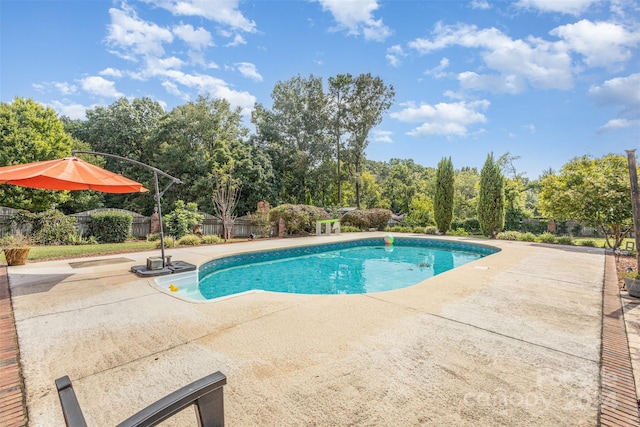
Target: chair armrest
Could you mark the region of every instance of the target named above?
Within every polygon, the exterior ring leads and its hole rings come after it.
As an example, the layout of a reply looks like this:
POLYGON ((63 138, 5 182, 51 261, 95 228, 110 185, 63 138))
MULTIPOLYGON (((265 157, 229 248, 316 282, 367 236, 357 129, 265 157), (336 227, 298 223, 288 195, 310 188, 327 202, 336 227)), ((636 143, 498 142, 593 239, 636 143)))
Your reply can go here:
POLYGON ((75 393, 70 378, 65 376, 55 380, 55 383, 62 408, 63 413, 67 427, 86 427, 87 425, 75 393))

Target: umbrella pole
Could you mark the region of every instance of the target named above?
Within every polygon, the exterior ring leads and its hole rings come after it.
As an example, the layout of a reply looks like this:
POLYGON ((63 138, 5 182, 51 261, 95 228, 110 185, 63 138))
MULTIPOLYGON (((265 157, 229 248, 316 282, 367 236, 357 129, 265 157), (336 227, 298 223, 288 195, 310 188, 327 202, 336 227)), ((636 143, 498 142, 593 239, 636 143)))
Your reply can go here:
POLYGON ((164 238, 162 218, 160 198, 161 196, 159 189, 158 178, 157 173, 158 172, 154 171, 155 196, 157 209, 159 220, 159 233, 161 245, 162 268, 166 267, 165 262, 166 264, 165 251, 164 238))
POLYGON ((154 172, 154 181, 156 196, 155 194, 156 203, 159 219, 159 233, 161 244, 162 265, 164 269, 166 266, 164 238, 161 209, 161 202, 160 204, 161 197, 173 183, 181 183, 180 179, 174 177, 156 168, 138 161, 111 154, 89 151, 73 150, 71 155, 82 154, 99 155, 101 156, 114 158, 135 164, 145 168, 150 169, 154 172), (158 173, 172 180, 164 189, 161 193, 159 190, 158 173))

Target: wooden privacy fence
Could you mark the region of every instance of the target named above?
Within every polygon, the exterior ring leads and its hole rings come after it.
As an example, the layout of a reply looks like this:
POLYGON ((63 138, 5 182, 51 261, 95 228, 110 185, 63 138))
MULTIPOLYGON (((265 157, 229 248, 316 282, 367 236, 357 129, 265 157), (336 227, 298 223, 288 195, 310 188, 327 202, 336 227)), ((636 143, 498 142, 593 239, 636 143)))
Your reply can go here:
POLYGON ((18 213, 18 210, 12 208, 4 207, 0 207, 0 238, 15 235, 19 231, 23 234, 28 234, 31 229, 31 224, 24 224, 18 227, 11 224, 11 219, 12 215, 18 213))
MULTIPOLYGON (((76 227, 82 236, 87 236, 91 234, 91 215, 101 212, 111 212, 115 211, 131 215, 132 217, 131 235, 136 238, 145 238, 150 233, 151 227, 151 218, 131 211, 121 209, 109 208, 104 208, 68 215, 76 218, 76 227)), ((240 238, 248 237, 252 234, 258 236, 261 234, 261 228, 246 217, 236 218, 234 223, 233 236, 240 238)), ((16 214, 18 211, 14 209, 5 207, 0 207, 0 238, 10 235, 15 235, 18 228, 12 225, 10 221, 12 215, 16 214)), ((203 235, 222 235, 222 221, 207 213, 200 213, 205 217, 199 229, 203 235)), ((30 224, 24 224, 19 229, 23 234, 27 234, 30 230, 30 224)), ((272 228, 271 236, 275 235, 272 228)))

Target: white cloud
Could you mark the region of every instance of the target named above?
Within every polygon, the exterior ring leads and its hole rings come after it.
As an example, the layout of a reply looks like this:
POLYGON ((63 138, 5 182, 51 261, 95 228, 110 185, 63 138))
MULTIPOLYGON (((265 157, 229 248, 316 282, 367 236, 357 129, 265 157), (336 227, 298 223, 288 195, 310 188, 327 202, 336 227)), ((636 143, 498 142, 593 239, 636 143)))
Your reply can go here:
POLYGON ((247 62, 240 62, 235 64, 238 70, 243 76, 255 81, 261 82, 263 78, 257 71, 255 64, 247 62))
POLYGON ((76 86, 68 83, 66 82, 54 82, 53 84, 54 86, 61 94, 66 95, 71 94, 76 92, 76 86))
POLYGON ((213 46, 211 33, 201 27, 195 30, 192 25, 181 24, 173 27, 173 33, 178 37, 183 40, 194 50, 200 50, 208 46, 213 46))
POLYGON ((612 106, 617 108, 617 117, 608 121, 605 125, 598 129, 599 132, 605 132, 632 127, 636 127, 640 126, 640 72, 626 77, 615 78, 607 81, 601 86, 592 86, 589 90, 589 97, 599 106, 612 106))
POLYGON ((458 75, 458 79, 460 83, 461 88, 467 90, 471 89, 476 90, 486 90, 490 92, 516 94, 524 92, 527 87, 526 80, 522 77, 516 74, 508 74, 480 75, 474 72, 463 72, 458 75))
POLYGON ((439 65, 431 69, 428 69, 424 71, 425 76, 426 75, 430 75, 436 78, 442 78, 447 76, 447 74, 445 70, 447 69, 450 63, 448 58, 444 57, 440 60, 440 61, 439 65))
POLYGON ((124 95, 115 89, 115 82, 107 80, 102 77, 98 76, 91 76, 85 78, 81 80, 81 85, 83 90, 91 94, 105 97, 114 98, 122 97, 124 95))
POLYGON ((171 12, 172 14, 180 16, 198 16, 230 27, 234 29, 252 33, 256 31, 256 25, 254 21, 248 19, 238 10, 239 0, 218 0, 214 1, 208 0, 144 0, 144 1, 153 3, 171 12))
POLYGON ((346 29, 349 35, 363 35, 365 39, 369 40, 382 41, 392 34, 391 30, 382 22, 382 19, 374 19, 373 12, 379 8, 377 0, 346 1, 342 0, 316 0, 321 4, 323 11, 329 11, 333 16, 338 25, 334 30, 339 30, 346 29))
POLYGON ((106 76, 119 78, 123 76, 123 72, 119 70, 110 67, 98 72, 102 76, 106 76))
POLYGON ((515 93, 524 90, 524 81, 534 88, 549 89, 567 89, 572 87, 571 58, 564 43, 551 43, 538 38, 529 37, 525 40, 514 40, 497 29, 493 28, 479 30, 476 26, 463 24, 448 26, 438 23, 434 30, 432 39, 419 38, 409 42, 408 46, 421 54, 426 54, 452 46, 459 46, 480 49, 483 61, 488 68, 497 72, 497 74, 480 75, 474 72, 461 73, 459 79, 467 84, 469 88, 489 90, 499 92, 515 93))
POLYGON ((371 133, 371 138, 373 142, 393 143, 393 139, 392 138, 393 132, 389 131, 379 130, 373 130, 371 133))
POLYGON ((617 69, 621 63, 629 60, 632 56, 632 49, 636 48, 640 42, 640 32, 630 32, 618 24, 607 22, 593 22, 586 20, 582 20, 574 24, 569 24, 555 28, 549 33, 564 40, 570 50, 583 55, 585 64, 591 67, 600 67, 617 69))
POLYGON ((534 134, 536 133, 536 126, 533 124, 528 124, 523 126, 523 128, 529 132, 529 133, 534 134))
POLYGON ((172 94, 181 93, 178 85, 186 86, 191 89, 195 89, 199 93, 209 93, 214 97, 226 99, 234 107, 241 107, 243 110, 243 114, 249 114, 256 101, 256 97, 245 91, 237 91, 229 88, 227 82, 209 75, 185 73, 179 70, 165 70, 159 74, 166 80, 162 86, 172 94))
POLYGON ((521 0, 516 3, 516 6, 525 9, 534 9, 543 12, 561 13, 575 15, 579 15, 588 10, 591 5, 601 1, 599 0, 521 0))
POLYGON ((636 73, 625 77, 620 77, 605 81, 602 86, 592 86, 589 90, 589 96, 594 100, 596 104, 601 106, 612 105, 620 106, 624 109, 640 108, 640 73, 636 73))
POLYGON ((178 87, 175 83, 169 81, 165 81, 161 83, 161 85, 168 93, 181 98, 188 100, 189 98, 188 94, 186 94, 180 91, 178 87))
POLYGON ((45 93, 53 91, 59 92, 60 94, 67 95, 75 93, 77 91, 77 87, 75 85, 65 82, 52 82, 35 83, 31 86, 36 90, 41 93, 45 93))
POLYGON ((125 59, 135 61, 138 55, 148 56, 146 55, 161 56, 164 52, 163 43, 169 43, 173 41, 173 36, 170 30, 161 27, 155 24, 139 19, 134 10, 125 6, 121 9, 110 8, 109 12, 111 17, 111 24, 108 25, 108 34, 106 39, 108 43, 117 49, 114 53, 125 59))
POLYGON ((398 67, 401 63, 401 58, 408 56, 403 50, 401 45, 393 45, 387 49, 386 59, 387 59, 390 65, 394 67, 398 67))
POLYGON ((162 70, 175 69, 180 69, 185 63, 179 58, 172 56, 173 57, 161 58, 148 58, 146 64, 146 68, 150 75, 156 74, 162 70))
POLYGON ((241 35, 237 34, 234 37, 233 41, 230 42, 225 45, 225 47, 234 47, 240 45, 246 45, 247 43, 245 39, 241 35))
POLYGON ((418 137, 434 135, 459 136, 466 136, 471 125, 479 123, 485 123, 487 120, 483 112, 488 109, 490 102, 486 100, 479 100, 479 101, 447 103, 439 103, 435 105, 423 104, 416 106, 413 102, 403 104, 403 109, 398 112, 391 113, 390 116, 402 122, 413 123, 423 123, 410 131, 407 135, 418 137))
POLYGON ((59 115, 63 115, 68 117, 73 120, 82 120, 86 119, 86 110, 93 107, 89 107, 79 104, 65 103, 58 101, 52 101, 49 106, 55 110, 59 115))
POLYGON ((598 133, 602 133, 624 129, 629 128, 636 127, 640 128, 640 119, 635 120, 623 119, 612 119, 603 126, 598 129, 598 133))
POLYGON ((491 5, 485 0, 472 0, 470 5, 472 9, 486 10, 490 9, 491 5))

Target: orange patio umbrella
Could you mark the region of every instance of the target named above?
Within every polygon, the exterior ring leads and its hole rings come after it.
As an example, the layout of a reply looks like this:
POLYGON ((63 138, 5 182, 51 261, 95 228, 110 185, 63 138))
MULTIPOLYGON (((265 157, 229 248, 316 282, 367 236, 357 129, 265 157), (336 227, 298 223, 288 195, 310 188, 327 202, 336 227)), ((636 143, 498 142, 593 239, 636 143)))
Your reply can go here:
POLYGON ((107 193, 123 193, 144 192, 149 191, 142 184, 94 165, 75 157, 66 158, 0 167, 0 184, 8 184, 33 188, 55 190, 94 190, 107 193))

